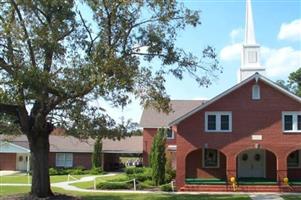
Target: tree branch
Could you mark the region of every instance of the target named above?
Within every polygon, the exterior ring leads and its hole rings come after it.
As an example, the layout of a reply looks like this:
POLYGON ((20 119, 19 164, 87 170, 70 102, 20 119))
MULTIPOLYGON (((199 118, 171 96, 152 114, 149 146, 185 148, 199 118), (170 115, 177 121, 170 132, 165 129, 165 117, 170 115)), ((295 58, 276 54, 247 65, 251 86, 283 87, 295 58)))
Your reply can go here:
POLYGON ((22 15, 15 1, 13 0, 11 0, 11 2, 13 5, 16 11, 22 27, 25 37, 25 38, 27 42, 29 52, 31 60, 33 66, 36 67, 36 63, 35 59, 34 52, 31 41, 29 37, 28 30, 27 32, 26 26, 23 19, 22 15))

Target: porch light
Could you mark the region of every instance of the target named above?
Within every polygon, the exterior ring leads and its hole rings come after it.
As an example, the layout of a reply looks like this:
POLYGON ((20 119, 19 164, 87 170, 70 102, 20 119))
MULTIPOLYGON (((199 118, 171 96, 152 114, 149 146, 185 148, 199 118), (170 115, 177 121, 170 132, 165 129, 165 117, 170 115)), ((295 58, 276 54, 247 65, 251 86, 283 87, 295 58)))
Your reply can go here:
POLYGON ((260 149, 260 144, 256 143, 255 146, 256 149, 260 149))

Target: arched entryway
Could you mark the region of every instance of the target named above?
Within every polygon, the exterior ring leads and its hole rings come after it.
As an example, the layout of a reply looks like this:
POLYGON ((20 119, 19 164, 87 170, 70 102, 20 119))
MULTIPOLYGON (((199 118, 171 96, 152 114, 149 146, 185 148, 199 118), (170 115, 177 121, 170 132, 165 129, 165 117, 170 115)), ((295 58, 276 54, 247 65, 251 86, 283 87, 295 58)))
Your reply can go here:
POLYGON ((294 181, 301 181, 301 149, 299 149, 292 152, 287 156, 287 160, 288 176, 289 180, 294 181))
POLYGON ((277 162, 276 157, 274 153, 265 149, 249 149, 243 151, 239 153, 236 159, 237 159, 237 175, 238 179, 263 179, 276 180, 277 176, 277 162))
POLYGON ((189 153, 186 157, 186 179, 215 179, 226 180, 226 156, 220 151, 216 149, 204 148, 200 148, 189 153))

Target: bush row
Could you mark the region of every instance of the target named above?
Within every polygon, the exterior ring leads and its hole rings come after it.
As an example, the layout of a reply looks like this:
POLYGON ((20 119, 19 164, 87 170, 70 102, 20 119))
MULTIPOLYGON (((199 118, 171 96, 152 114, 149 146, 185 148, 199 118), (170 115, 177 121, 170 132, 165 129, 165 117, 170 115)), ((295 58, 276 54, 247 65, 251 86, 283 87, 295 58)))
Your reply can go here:
POLYGON ((100 174, 104 173, 103 172, 101 168, 93 168, 89 170, 87 170, 81 167, 77 167, 75 168, 49 168, 49 175, 53 176, 54 175, 69 175, 67 174, 74 175, 78 175, 91 174, 95 175, 100 174))

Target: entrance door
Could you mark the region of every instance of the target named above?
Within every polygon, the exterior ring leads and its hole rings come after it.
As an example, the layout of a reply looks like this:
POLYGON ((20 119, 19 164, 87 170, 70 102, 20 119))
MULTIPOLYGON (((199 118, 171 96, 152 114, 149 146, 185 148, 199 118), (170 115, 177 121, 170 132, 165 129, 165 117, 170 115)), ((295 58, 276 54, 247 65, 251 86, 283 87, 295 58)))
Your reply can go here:
POLYGON ((28 154, 16 154, 16 170, 21 171, 25 171, 27 170, 27 166, 28 154))
POLYGON ((238 178, 265 178, 265 150, 259 149, 252 149, 243 152, 239 154, 238 159, 238 178))

